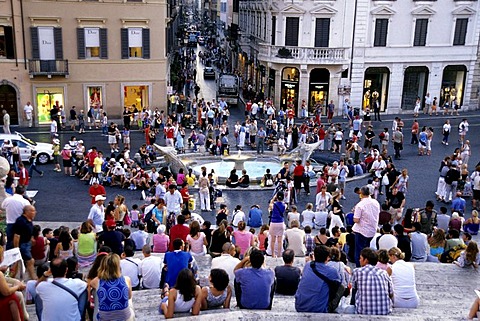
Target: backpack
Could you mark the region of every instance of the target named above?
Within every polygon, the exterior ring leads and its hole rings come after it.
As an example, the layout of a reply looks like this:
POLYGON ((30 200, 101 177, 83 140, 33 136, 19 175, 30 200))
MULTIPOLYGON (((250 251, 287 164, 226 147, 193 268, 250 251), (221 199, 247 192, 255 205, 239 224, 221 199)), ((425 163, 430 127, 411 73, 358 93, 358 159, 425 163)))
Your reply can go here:
POLYGON ((176 214, 174 212, 170 212, 167 217, 166 222, 166 228, 167 232, 170 231, 171 227, 175 225, 176 214))
POLYGON ((467 247, 465 244, 461 244, 455 246, 451 249, 443 253, 440 258, 440 262, 443 263, 453 263, 467 247))
POLYGON ((146 215, 145 213, 144 220, 143 218, 145 224, 147 225, 147 229, 148 233, 154 233, 155 229, 155 223, 152 217, 153 215, 153 211, 155 207, 155 205, 146 215))

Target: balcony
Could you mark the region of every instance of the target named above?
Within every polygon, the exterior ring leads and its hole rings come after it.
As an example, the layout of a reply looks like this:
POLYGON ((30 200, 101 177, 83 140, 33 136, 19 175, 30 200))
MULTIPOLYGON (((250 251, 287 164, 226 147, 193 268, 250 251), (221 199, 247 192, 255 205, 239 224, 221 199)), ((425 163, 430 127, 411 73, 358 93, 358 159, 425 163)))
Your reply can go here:
POLYGON ((49 79, 53 76, 64 76, 67 78, 69 74, 68 67, 68 60, 50 60, 30 59, 28 62, 28 66, 30 78, 32 78, 35 76, 47 76, 49 79))
POLYGON ((258 58, 260 60, 274 63, 291 64, 344 64, 349 62, 348 51, 346 48, 318 48, 306 47, 284 46, 276 46, 265 44, 259 44, 258 47, 259 51, 258 58))

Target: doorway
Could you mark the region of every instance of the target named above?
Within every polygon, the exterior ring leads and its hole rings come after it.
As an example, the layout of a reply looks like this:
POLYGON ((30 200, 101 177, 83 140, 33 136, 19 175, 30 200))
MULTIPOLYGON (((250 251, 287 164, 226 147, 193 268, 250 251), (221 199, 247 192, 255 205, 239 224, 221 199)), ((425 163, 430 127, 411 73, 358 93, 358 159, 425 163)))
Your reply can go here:
MULTIPOLYGON (((0 85, 0 113, 4 108, 10 116, 11 125, 18 125, 19 121, 18 117, 17 94, 15 88, 9 85, 0 85)), ((0 122, 3 126, 3 117, 0 117, 0 122)))

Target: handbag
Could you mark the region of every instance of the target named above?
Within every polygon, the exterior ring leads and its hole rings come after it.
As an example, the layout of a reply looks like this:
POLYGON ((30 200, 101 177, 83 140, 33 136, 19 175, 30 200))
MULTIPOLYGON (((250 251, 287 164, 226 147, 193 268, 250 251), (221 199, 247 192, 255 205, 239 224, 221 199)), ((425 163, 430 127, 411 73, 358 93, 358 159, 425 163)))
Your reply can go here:
POLYGON ((382 178, 382 185, 384 186, 388 186, 390 184, 389 179, 387 175, 388 174, 384 174, 382 178))
POLYGON ((126 213, 123 219, 124 226, 125 225, 129 225, 133 222, 132 221, 128 213, 126 213))

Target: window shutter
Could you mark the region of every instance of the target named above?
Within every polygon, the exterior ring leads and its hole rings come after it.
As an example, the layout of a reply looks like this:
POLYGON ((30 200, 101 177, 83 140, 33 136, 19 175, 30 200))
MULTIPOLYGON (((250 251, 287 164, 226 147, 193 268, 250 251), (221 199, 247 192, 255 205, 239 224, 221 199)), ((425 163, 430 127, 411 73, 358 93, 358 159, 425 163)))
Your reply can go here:
POLYGON ((36 27, 30 27, 31 38, 32 54, 32 59, 40 59, 39 44, 38 28, 36 27))
POLYGON ((375 24, 375 26, 374 47, 385 47, 386 45, 387 36, 388 30, 388 19, 376 19, 375 24))
POLYGON ((330 20, 330 18, 317 18, 316 20, 315 37, 315 47, 328 47, 329 45, 330 20))
POLYGON ((142 47, 143 59, 150 59, 150 29, 145 28, 143 29, 142 30, 142 47))
POLYGON ((468 18, 461 18, 456 20, 453 45, 465 45, 466 36, 468 23, 468 18))
POLYGON ((286 28, 285 45, 288 46, 298 46, 298 42, 299 22, 299 18, 297 17, 287 17, 286 20, 286 28))
POLYGON ((86 57, 85 38, 85 32, 84 28, 77 28, 77 53, 78 59, 85 59, 86 57))
POLYGON ((99 29, 100 45, 100 58, 103 59, 108 59, 108 44, 107 29, 105 28, 101 28, 99 29))
POLYGON ((63 46, 62 33, 62 29, 60 28, 53 28, 54 32, 54 36, 55 52, 55 58, 58 60, 63 60, 63 46))
POLYGON ((272 31, 271 38, 271 45, 275 46, 276 40, 276 16, 272 16, 272 22, 271 33, 272 31))
POLYGON ((424 46, 426 45, 426 41, 428 25, 428 19, 417 19, 416 22, 415 29, 414 46, 424 46))
POLYGON ((129 57, 129 52, 128 33, 128 28, 122 28, 121 31, 121 59, 128 59, 129 57))
POLYGON ((4 31, 6 50, 6 58, 9 59, 14 59, 15 57, 15 45, 13 37, 13 28, 10 26, 5 26, 3 27, 4 31))

